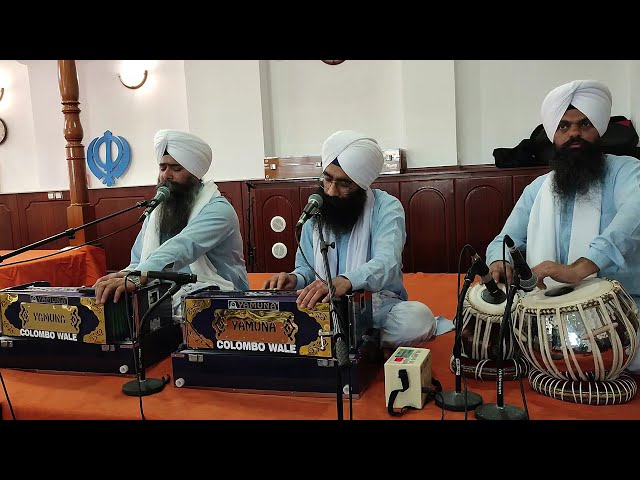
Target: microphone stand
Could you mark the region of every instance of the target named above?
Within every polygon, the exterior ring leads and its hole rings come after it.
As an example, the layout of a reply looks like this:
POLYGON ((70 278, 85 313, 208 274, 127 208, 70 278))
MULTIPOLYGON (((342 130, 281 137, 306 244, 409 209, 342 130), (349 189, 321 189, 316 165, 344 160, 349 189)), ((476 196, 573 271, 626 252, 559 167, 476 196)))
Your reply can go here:
MULTIPOLYGON (((173 282, 173 285, 152 305, 148 309, 138 323, 138 333, 137 338, 132 341, 134 356, 134 360, 138 366, 139 378, 134 379, 126 383, 122 387, 122 391, 125 395, 132 396, 145 396, 157 393, 163 390, 165 386, 170 380, 170 375, 163 376, 161 379, 151 378, 146 378, 143 357, 142 341, 144 329, 144 323, 149 316, 167 297, 171 297, 181 288, 180 284, 173 282)), ((127 280, 125 276, 125 285, 127 280)))
POLYGON ((324 241, 323 232, 323 224, 321 216, 317 215, 318 224, 320 248, 327 278, 327 282, 329 294, 329 307, 330 317, 333 321, 333 331, 331 334, 333 337, 334 348, 336 363, 336 392, 337 412, 338 420, 343 420, 342 388, 342 367, 349 364, 349 356, 348 347, 344 339, 344 332, 340 324, 340 320, 335 310, 334 299, 334 288, 331 277, 331 273, 328 260, 328 247, 335 248, 335 242, 328 244, 324 241))
POLYGON ((497 403, 485 404, 475 409, 476 420, 528 420, 527 416, 524 410, 512 405, 504 404, 503 385, 504 368, 503 364, 504 360, 504 344, 507 334, 511 334, 510 326, 511 318, 511 309, 516 293, 520 286, 520 276, 515 268, 512 277, 512 282, 509 288, 508 294, 502 321, 499 333, 499 347, 496 362, 496 377, 497 399, 497 403))
MULTIPOLYGON (((66 236, 70 239, 74 239, 77 231, 84 229, 106 220, 127 212, 136 208, 147 206, 149 202, 146 200, 138 202, 133 206, 87 223, 77 227, 70 228, 50 237, 37 241, 33 243, 12 251, 5 255, 0 255, 0 262, 24 252, 34 249, 40 246, 62 238, 66 236)), ((141 218, 137 221, 140 222, 141 218)))
POLYGON ((456 411, 464 411, 476 409, 483 401, 481 396, 476 393, 466 390, 463 392, 461 386, 461 335, 463 319, 463 303, 470 285, 476 274, 475 263, 470 267, 465 276, 464 283, 458 298, 455 326, 455 335, 453 352, 455 367, 455 390, 444 391, 435 398, 436 405, 447 410, 456 411))

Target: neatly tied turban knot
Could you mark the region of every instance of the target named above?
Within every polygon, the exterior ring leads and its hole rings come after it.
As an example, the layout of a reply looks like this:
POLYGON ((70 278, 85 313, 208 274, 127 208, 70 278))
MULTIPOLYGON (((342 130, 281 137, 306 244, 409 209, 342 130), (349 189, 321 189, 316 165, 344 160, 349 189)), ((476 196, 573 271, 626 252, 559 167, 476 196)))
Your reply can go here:
POLYGON ((154 146, 157 160, 160 164, 165 151, 175 159, 179 164, 196 177, 200 179, 207 173, 212 161, 212 151, 210 146, 198 137, 190 133, 168 129, 163 129, 156 132, 154 139, 154 146))
POLYGON ((366 190, 380 174, 384 160, 382 151, 376 140, 360 133, 348 130, 342 130, 334 133, 325 141, 322 147, 322 171, 337 158, 339 165, 344 171, 357 185, 366 190))
POLYGON ((542 104, 541 111, 542 123, 548 138, 553 142, 554 136, 560 121, 570 104, 580 111, 593 123, 601 138, 607 130, 611 114, 612 98, 609 88, 601 82, 594 80, 576 80, 555 88, 547 95, 542 104))

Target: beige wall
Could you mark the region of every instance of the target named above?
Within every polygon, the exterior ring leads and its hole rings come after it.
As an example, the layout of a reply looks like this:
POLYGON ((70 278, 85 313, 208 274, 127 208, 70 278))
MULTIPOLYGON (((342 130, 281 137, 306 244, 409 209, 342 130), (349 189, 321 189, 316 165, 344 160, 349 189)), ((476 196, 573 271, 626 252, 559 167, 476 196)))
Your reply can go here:
MULTIPOLYGON (((614 96, 613 114, 630 116, 637 124, 639 113, 640 62, 619 60, 575 61, 499 60, 495 61, 463 60, 350 60, 333 67, 316 60, 166 60, 144 61, 149 73, 147 84, 137 90, 128 90, 116 78, 122 61, 110 60, 77 61, 84 147, 108 130, 129 140, 132 156, 130 167, 115 186, 151 185, 155 183, 156 169, 152 140, 154 131, 163 128, 189 129, 210 143, 214 153, 213 167, 206 177, 221 181, 262 178, 263 156, 319 155, 323 140, 335 130, 347 128, 359 130, 377 138, 383 148, 405 148, 409 168, 454 165, 493 164, 493 148, 515 146, 540 123, 539 106, 547 91, 561 83, 580 78, 594 78, 607 82, 614 96)), ((0 60, 0 85, 5 87, 5 97, 0 103, 0 117, 8 124, 9 136, 0 147, 0 193, 38 191, 68 188, 63 121, 55 60, 0 60)), ((103 188, 103 184, 89 174, 89 188, 103 188)))

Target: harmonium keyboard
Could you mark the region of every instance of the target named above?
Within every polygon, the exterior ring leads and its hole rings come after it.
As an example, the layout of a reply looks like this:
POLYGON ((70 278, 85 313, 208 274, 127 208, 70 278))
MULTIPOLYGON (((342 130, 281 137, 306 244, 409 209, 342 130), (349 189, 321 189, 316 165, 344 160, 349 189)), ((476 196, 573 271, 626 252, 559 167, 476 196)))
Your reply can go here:
POLYGON ((110 300, 102 305, 97 305, 93 288, 75 287, 52 287, 46 282, 36 282, 0 290, 0 367, 33 370, 123 375, 130 376, 135 375, 136 355, 141 351, 142 365, 146 368, 167 357, 178 348, 182 341, 181 320, 173 317, 170 296, 151 310, 140 327, 140 320, 170 287, 170 283, 156 281, 140 288, 136 292, 121 296, 117 304, 110 300))
POLYGON ((334 299, 339 325, 334 325, 328 303, 318 303, 311 309, 298 309, 295 291, 279 290, 219 291, 205 289, 182 297, 183 332, 184 342, 182 348, 172 354, 173 379, 176 387, 210 388, 233 391, 321 396, 336 395, 338 374, 342 377, 343 393, 358 399, 382 365, 379 331, 373 327, 371 293, 363 290, 334 299), (336 332, 344 332, 343 337, 348 344, 348 361, 342 361, 340 367, 336 358, 333 337, 336 332))

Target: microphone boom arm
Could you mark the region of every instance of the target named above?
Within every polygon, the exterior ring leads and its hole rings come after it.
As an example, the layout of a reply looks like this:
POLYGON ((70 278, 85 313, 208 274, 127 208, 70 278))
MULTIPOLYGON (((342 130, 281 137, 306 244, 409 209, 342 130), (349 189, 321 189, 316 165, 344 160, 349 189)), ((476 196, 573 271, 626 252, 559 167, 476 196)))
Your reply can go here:
POLYGON ((134 205, 125 209, 76 227, 70 228, 52 236, 35 242, 10 252, 5 255, 0 255, 0 263, 7 259, 22 253, 36 248, 43 245, 65 237, 73 240, 77 231, 84 229, 134 209, 146 206, 146 201, 140 201, 134 205))

